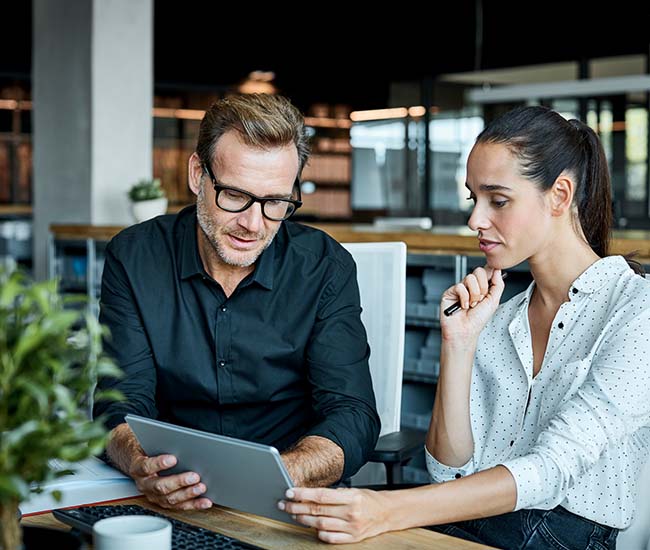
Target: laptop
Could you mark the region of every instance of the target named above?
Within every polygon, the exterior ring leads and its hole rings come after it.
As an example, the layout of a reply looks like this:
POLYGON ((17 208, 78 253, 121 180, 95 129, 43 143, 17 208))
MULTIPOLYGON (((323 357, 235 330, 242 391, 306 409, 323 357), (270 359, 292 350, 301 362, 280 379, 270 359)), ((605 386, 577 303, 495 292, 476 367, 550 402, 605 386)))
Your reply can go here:
POLYGON ((290 515, 277 509, 278 501, 284 499, 285 491, 294 486, 277 449, 271 446, 255 443, 180 426, 127 413, 125 419, 147 455, 173 454, 177 459, 177 466, 164 472, 170 474, 193 471, 199 474, 207 489, 204 495, 217 504, 293 524, 297 524, 290 515))

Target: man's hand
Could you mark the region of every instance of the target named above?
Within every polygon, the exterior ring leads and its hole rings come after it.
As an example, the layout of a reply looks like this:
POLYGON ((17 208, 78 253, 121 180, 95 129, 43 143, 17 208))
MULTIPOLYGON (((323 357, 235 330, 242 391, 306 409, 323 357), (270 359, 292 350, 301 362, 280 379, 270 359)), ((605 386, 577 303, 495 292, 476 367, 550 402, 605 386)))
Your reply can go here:
POLYGON ((149 501, 165 508, 184 510, 199 509, 206 509, 212 507, 212 502, 206 498, 199 498, 206 490, 205 484, 200 483, 200 476, 193 472, 185 472, 181 474, 165 475, 159 475, 159 473, 174 466, 177 462, 175 457, 171 455, 160 455, 153 457, 142 455, 133 459, 128 473, 134 480, 138 489, 146 496, 149 501))
POLYGON ((127 423, 123 423, 112 430, 107 447, 107 453, 112 462, 122 471, 134 479, 137 487, 146 497, 149 501, 164 508, 183 510, 211 508, 212 503, 208 498, 200 497, 206 490, 205 485, 201 483, 199 475, 194 472, 185 472, 180 474, 160 475, 160 473, 176 465, 177 461, 173 455, 161 455, 150 457, 145 454, 127 423))

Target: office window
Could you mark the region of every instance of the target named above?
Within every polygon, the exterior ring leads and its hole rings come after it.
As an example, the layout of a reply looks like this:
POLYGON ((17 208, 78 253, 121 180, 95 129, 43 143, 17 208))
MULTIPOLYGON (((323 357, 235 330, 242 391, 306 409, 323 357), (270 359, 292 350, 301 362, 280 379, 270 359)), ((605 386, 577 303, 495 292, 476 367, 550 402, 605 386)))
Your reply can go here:
POLYGON ((626 143, 626 160, 628 167, 626 186, 626 199, 641 203, 645 203, 647 199, 647 189, 646 182, 647 178, 648 132, 648 112, 645 108, 639 107, 634 107, 626 109, 626 116, 625 125, 627 138, 626 143))
POLYGON ((436 224, 465 224, 470 204, 466 201, 465 182, 466 161, 476 137, 484 127, 483 119, 475 108, 465 110, 433 114, 429 122, 428 144, 424 117, 406 117, 397 119, 368 121, 354 123, 351 129, 352 161, 352 206, 355 211, 367 210, 400 216, 432 216, 436 224), (425 185, 428 173, 429 183, 425 185))
POLYGON ((648 213, 648 112, 644 104, 644 94, 629 94, 604 98, 593 98, 588 101, 587 122, 599 135, 608 161, 611 176, 615 226, 619 228, 650 228, 648 213))
POLYGON ((350 130, 350 138, 352 149, 352 179, 351 202, 353 210, 362 210, 383 211, 389 213, 405 213, 408 209, 409 204, 413 204, 413 197, 418 186, 416 177, 409 177, 408 157, 415 157, 416 151, 407 147, 408 120, 404 119, 393 120, 377 120, 354 123, 350 130))
POLYGON ((472 204, 466 200, 468 196, 465 185, 467 159, 477 136, 484 127, 484 119, 473 110, 469 109, 457 112, 450 112, 433 115, 430 122, 429 149, 430 168, 429 205, 436 223, 464 224, 472 204))

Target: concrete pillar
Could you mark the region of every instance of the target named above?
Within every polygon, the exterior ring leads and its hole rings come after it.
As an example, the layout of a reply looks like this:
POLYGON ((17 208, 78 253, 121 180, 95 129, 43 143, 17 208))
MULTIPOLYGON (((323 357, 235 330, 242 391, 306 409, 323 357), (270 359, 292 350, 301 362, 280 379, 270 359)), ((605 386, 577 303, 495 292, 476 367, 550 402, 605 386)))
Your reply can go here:
POLYGON ((38 279, 47 276, 47 241, 50 223, 127 224, 131 221, 126 191, 137 179, 152 177, 153 16, 153 0, 33 0, 33 163, 34 274, 38 279))

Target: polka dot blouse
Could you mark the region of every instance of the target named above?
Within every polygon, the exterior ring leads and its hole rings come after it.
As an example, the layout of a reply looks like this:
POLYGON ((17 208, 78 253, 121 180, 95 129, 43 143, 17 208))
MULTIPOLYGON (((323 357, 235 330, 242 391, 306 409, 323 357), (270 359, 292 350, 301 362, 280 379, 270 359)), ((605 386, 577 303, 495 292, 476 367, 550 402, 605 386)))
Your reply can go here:
POLYGON ((502 464, 512 473, 517 487, 517 509, 532 508, 548 509, 561 505, 573 513, 612 527, 623 528, 631 523, 640 470, 650 455, 650 281, 634 274, 621 256, 610 256, 597 261, 575 280, 553 323, 540 373, 533 379, 533 358, 528 309, 534 282, 526 291, 503 304, 481 334, 473 368, 470 409, 474 448, 473 458, 460 469, 443 465, 427 453, 427 467, 434 481, 442 482, 502 464))

